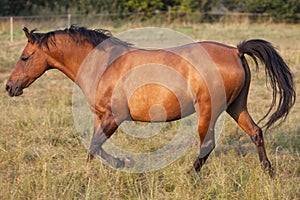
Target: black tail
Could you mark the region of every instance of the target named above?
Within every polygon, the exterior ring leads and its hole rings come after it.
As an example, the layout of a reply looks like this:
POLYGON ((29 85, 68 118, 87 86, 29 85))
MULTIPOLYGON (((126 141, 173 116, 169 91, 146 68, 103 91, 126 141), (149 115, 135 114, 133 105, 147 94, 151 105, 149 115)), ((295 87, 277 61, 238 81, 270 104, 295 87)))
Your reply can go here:
POLYGON ((265 71, 270 83, 273 90, 273 97, 271 105, 267 113, 261 120, 265 119, 269 115, 273 108, 277 105, 276 111, 271 115, 268 121, 265 125, 267 129, 278 120, 284 121, 288 114, 291 108, 295 104, 296 94, 294 88, 293 77, 291 72, 288 66, 270 43, 266 41, 257 39, 255 40, 244 41, 237 46, 237 47, 241 55, 246 54, 250 56, 254 59, 257 69, 258 67, 257 58, 264 63, 266 67, 265 71), (279 95, 279 101, 277 98, 279 95))

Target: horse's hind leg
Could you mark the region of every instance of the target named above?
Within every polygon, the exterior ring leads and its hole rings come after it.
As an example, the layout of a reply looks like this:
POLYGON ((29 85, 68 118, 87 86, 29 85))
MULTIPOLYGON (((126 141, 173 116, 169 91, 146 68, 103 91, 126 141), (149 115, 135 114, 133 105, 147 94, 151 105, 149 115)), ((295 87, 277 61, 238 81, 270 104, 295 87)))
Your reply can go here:
POLYGON ((247 110, 245 100, 240 98, 241 99, 238 99, 232 104, 228 107, 227 111, 239 125, 250 137, 253 142, 255 145, 258 152, 260 162, 261 162, 263 169, 268 170, 269 173, 272 177, 274 172, 271 166, 270 162, 267 157, 262 131, 260 127, 255 124, 247 110))

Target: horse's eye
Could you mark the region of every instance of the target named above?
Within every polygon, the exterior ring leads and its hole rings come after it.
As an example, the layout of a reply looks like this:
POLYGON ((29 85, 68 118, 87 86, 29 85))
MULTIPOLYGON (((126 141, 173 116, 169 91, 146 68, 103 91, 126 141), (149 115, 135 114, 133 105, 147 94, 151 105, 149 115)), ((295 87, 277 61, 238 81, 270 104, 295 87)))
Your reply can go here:
POLYGON ((29 58, 29 56, 21 56, 21 60, 23 61, 27 61, 29 58))

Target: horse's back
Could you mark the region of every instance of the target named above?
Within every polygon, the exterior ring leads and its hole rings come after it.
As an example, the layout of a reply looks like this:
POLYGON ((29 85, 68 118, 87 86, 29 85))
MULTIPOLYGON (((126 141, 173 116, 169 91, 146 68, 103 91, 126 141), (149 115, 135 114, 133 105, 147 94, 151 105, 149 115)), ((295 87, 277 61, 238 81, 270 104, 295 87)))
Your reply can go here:
POLYGON ((222 87, 225 91, 227 105, 231 104, 238 95, 243 88, 246 80, 245 70, 240 58, 238 50, 236 47, 234 47, 220 43, 206 41, 208 42, 200 42, 186 45, 179 47, 174 48, 173 51, 182 56, 183 59, 187 59, 189 63, 191 63, 196 70, 196 73, 200 73, 201 78, 197 77, 199 83, 204 80, 205 84, 209 86, 210 93, 220 93, 224 92, 220 90, 220 83, 222 80, 223 87, 222 87))
POLYGON ((114 101, 109 103, 112 107, 112 111, 123 113, 122 116, 129 115, 131 119, 139 121, 169 121, 181 118, 195 112, 194 102, 207 103, 213 98, 217 98, 221 99, 219 104, 227 104, 235 98, 241 89, 244 81, 244 71, 239 58, 236 48, 210 42, 204 42, 185 45, 180 47, 158 50, 142 50, 136 49, 125 54, 113 63, 109 68, 110 72, 106 73, 107 78, 100 84, 109 86, 106 93, 104 87, 99 87, 102 91, 101 93, 109 96, 114 101), (219 98, 218 93, 223 93, 224 98, 219 98))

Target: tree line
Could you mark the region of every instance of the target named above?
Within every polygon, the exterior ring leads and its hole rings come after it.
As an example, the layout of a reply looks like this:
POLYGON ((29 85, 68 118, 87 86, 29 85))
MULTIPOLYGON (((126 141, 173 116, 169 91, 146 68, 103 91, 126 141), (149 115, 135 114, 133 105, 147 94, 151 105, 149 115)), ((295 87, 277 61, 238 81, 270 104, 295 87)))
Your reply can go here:
POLYGON ((297 21, 299 20, 300 10, 300 5, 298 0, 1 0, 0 5, 0 16, 20 16, 39 15, 70 14, 111 14, 118 15, 121 17, 128 13, 142 13, 146 18, 150 18, 155 12, 179 12, 184 15, 188 15, 192 13, 224 12, 257 13, 265 13, 270 15, 276 20, 282 20, 289 19, 297 21))

